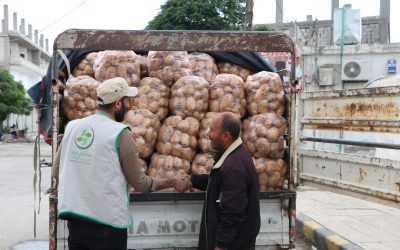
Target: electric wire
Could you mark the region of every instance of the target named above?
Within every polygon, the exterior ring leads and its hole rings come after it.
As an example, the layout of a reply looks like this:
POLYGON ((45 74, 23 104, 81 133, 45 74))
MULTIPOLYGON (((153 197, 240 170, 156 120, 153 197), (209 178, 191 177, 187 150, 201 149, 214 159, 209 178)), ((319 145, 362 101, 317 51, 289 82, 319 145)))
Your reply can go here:
MULTIPOLYGON (((64 18, 69 15, 73 12, 79 8, 88 1, 86 0, 84 0, 78 5, 64 15, 59 18, 53 22, 48 25, 44 28, 38 31, 38 33, 41 33, 51 27, 56 24, 64 18)), ((10 42, 14 42, 26 38, 31 40, 32 39, 31 35, 22 35, 22 33, 20 38, 19 38, 8 40, 10 42)), ((3 42, 5 42, 4 40, 3 42)))

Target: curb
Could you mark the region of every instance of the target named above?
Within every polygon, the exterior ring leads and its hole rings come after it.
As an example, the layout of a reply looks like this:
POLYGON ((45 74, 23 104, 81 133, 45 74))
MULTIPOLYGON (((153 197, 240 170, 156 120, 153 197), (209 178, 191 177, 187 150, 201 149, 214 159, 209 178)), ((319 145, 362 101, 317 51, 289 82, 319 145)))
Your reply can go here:
POLYGON ((296 228, 297 234, 302 234, 305 238, 314 243, 317 248, 323 250, 359 250, 363 248, 339 235, 325 227, 303 214, 297 212, 296 219, 296 228))

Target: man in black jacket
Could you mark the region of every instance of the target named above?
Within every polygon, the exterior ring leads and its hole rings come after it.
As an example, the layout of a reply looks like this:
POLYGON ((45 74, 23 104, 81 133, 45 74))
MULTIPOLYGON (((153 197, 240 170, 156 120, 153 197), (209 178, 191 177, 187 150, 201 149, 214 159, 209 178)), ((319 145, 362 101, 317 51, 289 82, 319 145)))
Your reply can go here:
POLYGON ((233 113, 225 112, 215 116, 211 124, 208 134, 214 154, 215 165, 209 175, 191 175, 192 186, 199 189, 206 190, 206 198, 203 212, 200 232, 198 249, 203 250, 217 250, 221 249, 236 250, 248 250, 255 249, 256 238, 259 232, 260 224, 259 187, 257 174, 251 156, 243 144, 239 136, 241 127, 241 122, 233 113))

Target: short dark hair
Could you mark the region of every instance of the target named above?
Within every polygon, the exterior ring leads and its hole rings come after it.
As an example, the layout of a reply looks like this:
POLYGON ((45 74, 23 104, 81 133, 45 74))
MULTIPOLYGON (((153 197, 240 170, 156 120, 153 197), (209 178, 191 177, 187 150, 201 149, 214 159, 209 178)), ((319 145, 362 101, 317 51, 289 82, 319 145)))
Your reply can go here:
MULTIPOLYGON (((110 110, 113 106, 115 102, 107 104, 100 104, 98 101, 97 105, 98 109, 106 110, 110 110)), ((97 97, 97 100, 101 102, 103 102, 103 100, 99 97, 97 97)))
POLYGON ((233 140, 235 140, 239 137, 241 128, 241 123, 240 118, 236 117, 233 113, 228 112, 224 112, 223 114, 222 112, 222 119, 221 128, 222 132, 229 132, 231 135, 233 140))

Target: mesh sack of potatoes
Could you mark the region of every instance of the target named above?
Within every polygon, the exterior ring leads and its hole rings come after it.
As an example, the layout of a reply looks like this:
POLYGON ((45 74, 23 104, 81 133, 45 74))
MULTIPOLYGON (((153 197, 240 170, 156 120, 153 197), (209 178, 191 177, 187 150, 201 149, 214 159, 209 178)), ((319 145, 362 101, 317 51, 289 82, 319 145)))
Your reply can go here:
POLYGON ((134 98, 132 98, 133 102, 134 102, 134 106, 140 109, 147 109, 158 116, 161 121, 166 118, 168 114, 168 106, 170 94, 170 88, 164 84, 161 80, 156 78, 146 77, 141 80, 138 89, 138 95, 134 98))
POLYGON ((104 51, 98 52, 93 67, 96 80, 102 81, 116 77, 120 77, 125 78, 129 86, 137 86, 140 82, 140 75, 141 71, 140 66, 140 61, 136 53, 132 51, 125 51, 108 50, 104 51))
POLYGON ((158 153, 166 155, 170 155, 184 159, 190 161, 192 161, 196 153, 197 147, 197 136, 199 128, 199 124, 198 120, 192 117, 187 117, 184 119, 180 116, 170 116, 164 120, 162 125, 159 131, 157 140, 156 144, 156 148, 158 153))
POLYGON ((219 74, 211 85, 209 93, 210 94, 209 99, 209 110, 212 112, 221 112, 228 111, 237 114, 244 118, 246 111, 246 106, 247 102, 245 97, 244 84, 243 80, 239 77, 235 75, 231 74, 219 74))
POLYGON ((141 79, 149 76, 149 74, 147 66, 147 56, 145 55, 141 56, 143 55, 137 55, 138 57, 138 61, 140 64, 140 77, 141 79))
MULTIPOLYGON (((147 175, 147 165, 146 161, 142 160, 144 159, 138 158, 138 164, 140 168, 140 169, 143 173, 147 175)), ((130 193, 135 192, 135 190, 133 186, 129 185, 129 191, 130 193)))
MULTIPOLYGON (((148 175, 153 177, 160 178, 169 178, 178 176, 189 173, 190 169, 190 161, 177 157, 169 155, 165 155, 154 153, 151 158, 150 165, 148 171, 148 175)), ((159 191, 163 192, 171 192, 175 191, 174 188, 167 188, 159 191)))
POLYGON ((138 109, 136 110, 131 110, 126 113, 123 123, 129 125, 131 128, 132 135, 136 142, 138 150, 139 156, 142 158, 146 158, 150 156, 153 152, 154 146, 157 138, 157 134, 159 129, 161 125, 158 116, 146 109, 138 109))
POLYGON ((283 159, 275 159, 259 158, 257 159, 253 159, 259 179, 260 191, 264 191, 280 189, 282 188, 284 183, 286 174, 288 169, 287 165, 283 159))
POLYGON ((217 64, 220 75, 221 74, 224 73, 229 74, 233 74, 238 76, 242 78, 243 81, 246 81, 248 76, 251 74, 251 71, 245 68, 238 65, 233 64, 226 62, 220 62, 217 64))
POLYGON ((80 63, 78 65, 77 64, 73 70, 72 75, 75 77, 86 75, 93 77, 94 77, 93 65, 95 60, 97 56, 97 52, 92 52, 88 54, 87 54, 84 59, 82 59, 80 63))
POLYGON ((247 148, 253 157, 258 158, 262 158, 262 157, 274 159, 282 158, 284 153, 284 136, 286 131, 287 125, 286 119, 279 115, 272 113, 264 113, 250 117, 243 122, 243 126, 242 133, 243 140, 247 148))
POLYGON ((184 76, 192 75, 192 72, 190 68, 190 64, 187 51, 149 51, 147 59, 147 65, 150 77, 155 77, 161 80, 166 84, 170 86, 180 78, 184 76))
POLYGON ((250 115, 255 115, 268 112, 276 113, 283 116, 284 110, 285 99, 281 81, 279 75, 276 73, 262 71, 248 77, 244 85, 247 99, 247 109, 250 115))
POLYGON ((203 78, 196 76, 184 76, 177 81, 171 88, 171 97, 169 101, 169 109, 171 113, 175 115, 179 115, 183 117, 193 117, 199 120, 203 119, 208 109, 209 95, 208 89, 209 85, 207 81, 203 78))
POLYGON ((190 67, 194 75, 204 78, 207 82, 211 84, 215 78, 219 73, 217 65, 215 63, 214 58, 204 53, 194 52, 189 54, 190 67))
POLYGON ((97 88, 101 83, 89 76, 79 76, 77 77, 72 77, 67 81, 62 104, 63 111, 66 117, 70 120, 78 119, 89 116, 93 114, 97 111, 97 88))

